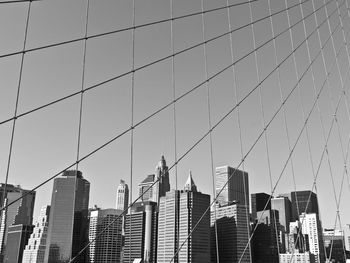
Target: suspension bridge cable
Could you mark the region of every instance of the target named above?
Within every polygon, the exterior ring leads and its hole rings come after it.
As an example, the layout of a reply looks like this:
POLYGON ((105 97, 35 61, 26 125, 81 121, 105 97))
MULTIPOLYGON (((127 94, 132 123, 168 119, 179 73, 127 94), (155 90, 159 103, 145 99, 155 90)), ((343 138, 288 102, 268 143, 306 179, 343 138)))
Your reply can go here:
MULTIPOLYGON (((202 137, 189 149, 178 159, 178 162, 179 162, 189 153, 207 136, 208 136, 209 132, 211 132, 213 130, 224 120, 234 111, 237 106, 237 105, 234 107, 224 116, 212 127, 211 131, 209 131, 202 137)), ((288 100, 291 95, 291 92, 286 98, 282 104, 283 105, 288 100)), ((240 105, 252 92, 248 94, 240 101, 240 105)), ((264 130, 268 128, 268 127, 271 123, 273 119, 271 119, 269 123, 267 125, 264 130)), ((138 200, 142 197, 140 196, 130 205, 132 205, 138 200)), ((178 163, 175 163, 168 169, 170 170, 178 163)), ((147 191, 158 181, 156 181, 145 191, 147 191)), ((263 131, 259 137, 258 140, 261 138, 264 131, 263 131)), ((275 118, 278 112, 276 112, 273 118, 275 118)), ((123 213, 124 213, 128 210, 126 208, 123 213)), ((104 232, 100 232, 98 236, 103 233, 104 232)), ((88 156, 88 155, 84 157, 85 158, 89 157, 88 156)), ((88 244, 85 249, 90 245, 88 244)), ((90 153, 89 155, 93 154, 94 153, 90 153)), ((280 110, 282 106, 278 109, 280 110)), ((254 145, 258 142, 256 141, 254 145)), ((270 76, 272 73, 268 75, 270 76)), ((247 154, 249 154, 250 150, 247 154)), ((326 44, 328 42, 327 40, 326 44)), ((257 89, 257 87, 254 88, 257 89)), ((292 89, 295 90, 295 89, 296 88, 292 89)), ((102 147, 98 148, 101 149, 101 148, 102 147)))
MULTIPOLYGON (((221 74, 232 67, 234 65, 240 62, 254 52, 254 50, 236 60, 235 63, 229 65, 214 74, 208 79, 203 81, 188 91, 179 96, 177 99, 168 103, 154 112, 138 122, 134 126, 127 129, 117 135, 108 141, 93 150, 80 159, 79 162, 83 161, 121 137, 128 133, 132 129, 134 129, 164 110, 170 106, 174 103, 182 99, 206 83, 206 82, 214 79, 221 74)), ((0 211, 24 197, 47 183, 64 172, 76 165, 76 162, 75 162, 65 168, 47 179, 29 191, 21 197, 15 200, 9 204, 5 207, 0 208, 0 211)), ((233 111, 242 103, 268 78, 293 54, 291 53, 281 61, 261 82, 251 90, 243 97, 232 111, 233 111)), ((270 39, 260 45, 257 49, 261 48, 274 39, 270 39)), ((304 39, 293 51, 294 52, 300 48, 305 41, 304 39)), ((281 35, 289 29, 286 29, 275 36, 275 39, 281 35)), ((314 31, 307 37, 311 37, 315 33, 315 29, 314 31)), ((321 27, 326 21, 325 19, 319 26, 321 27)), ((293 26, 297 25, 301 21, 297 21, 293 26)), ((320 10, 324 5, 323 5, 315 10, 320 10)), ((327 19, 335 13, 334 10, 327 19)), ((335 0, 329 0, 327 4, 328 4, 335 0)), ((178 160, 176 164, 180 161, 178 160)), ((191 151, 192 149, 188 150, 191 151)))
POLYGON ((32 2, 45 1, 43 0, 12 0, 14 1, 10 0, 12 1, 8 0, 10 1, 0 1, 0 6, 1 4, 5 4, 20 3, 27 3, 32 2))
MULTIPOLYGON (((201 46, 205 43, 201 42, 166 56, 143 65, 134 69, 134 72, 141 70, 166 60, 184 53, 201 46)), ((17 115, 17 118, 20 118, 32 113, 50 106, 65 100, 80 94, 82 92, 78 91, 65 96, 37 107, 17 115)), ((133 71, 127 71, 111 78, 105 80, 84 89, 84 92, 86 92, 94 89, 110 82, 126 76, 132 74, 133 71)), ((216 36, 210 39, 206 40, 206 44, 207 43, 211 42, 238 31, 250 26, 251 22, 246 24, 238 27, 222 34, 216 36)), ((263 17, 254 21, 254 24, 262 21, 269 18, 270 15, 263 17)), ((0 121, 0 125, 4 124, 14 119, 13 117, 0 121)), ((276 12, 271 15, 275 16, 287 10, 283 9, 276 12)), ((301 4, 297 3, 297 4, 290 6, 288 10, 296 7, 301 4)), ((299 20, 297 23, 293 24, 292 28, 297 25, 303 21, 299 20)), ((285 32, 282 32, 275 36, 278 37, 285 32)), ((311 0, 306 0, 302 2, 303 4, 311 0)), ((323 7, 323 5, 315 11, 316 12, 323 7)), ((264 45, 268 44, 267 41, 264 45)), ((330 2, 326 3, 329 4, 330 2)))
MULTIPOLYGON (((91 35, 86 37, 82 37, 68 40, 55 43, 36 47, 28 49, 22 50, 0 55, 0 59, 2 58, 14 56, 19 54, 32 52, 50 48, 56 47, 73 43, 83 41, 86 39, 92 39, 119 33, 122 32, 129 31, 141 28, 155 25, 168 22, 182 19, 194 16, 202 15, 202 12, 193 12, 195 13, 186 14, 184 15, 166 19, 158 20, 147 23, 142 24, 128 27, 114 30, 102 33, 91 35)), ((229 5, 229 8, 243 5, 248 4, 251 2, 255 2, 260 0, 252 0, 250 1, 237 3, 229 5)), ((206 13, 217 11, 228 8, 225 6, 224 6, 204 11, 206 13)), ((34 1, 45 1, 43 0, 31 0, 34 1)), ((311 0, 306 0, 309 1, 311 0)))
MULTIPOLYGON (((10 169, 12 155, 14 139, 15 132, 16 128, 17 116, 19 101, 20 93, 22 82, 24 63, 24 57, 25 53, 22 53, 20 63, 19 74, 17 86, 16 98, 15 102, 14 115, 12 125, 10 142, 6 170, 5 179, 5 183, 3 191, 4 191, 3 197, 4 204, 0 204, 2 206, 6 207, 3 213, 2 221, 3 220, 7 221, 7 209, 8 205, 7 192, 7 187, 10 169)), ((29 1, 26 17, 24 36, 22 49, 25 50, 27 42, 29 23, 30 16, 31 12, 31 7, 32 3, 30 2, 29 1)), ((3 251, 3 244, 0 244, 0 247, 2 253, 3 251)))
MULTIPOLYGON (((313 60, 311 65, 309 65, 302 75, 298 82, 288 94, 282 103, 254 142, 238 165, 235 169, 235 171, 240 167, 242 163, 247 157, 261 138, 266 130, 270 125, 284 105, 288 100, 297 87, 297 85, 304 77, 306 73, 314 62, 320 54, 320 50, 316 56, 313 60)), ((286 166, 288 163, 291 154, 293 153, 296 146, 306 125, 315 106, 316 101, 315 101, 305 121, 297 139, 297 140, 292 149, 292 152, 290 153, 282 171, 274 187, 273 191, 275 190, 282 176, 286 166)), ((191 235, 210 208, 212 206, 223 189, 234 174, 236 172, 233 172, 218 193, 216 197, 208 207, 202 215, 196 224, 192 229, 186 239, 179 248, 176 253, 177 254, 187 240, 190 235, 191 235)), ((208 130, 184 155, 183 154, 179 160, 183 158, 195 147, 209 134, 208 130)), ((221 118, 213 127, 214 129, 226 118, 234 111, 237 106, 236 104, 232 109, 221 118)), ((318 100, 325 84, 323 84, 317 97, 316 100, 318 100)), ((330 36, 322 47, 323 49, 330 39, 330 36)), ((331 16, 335 13, 335 11, 324 20, 322 24, 331 16)), ((253 89, 256 90, 260 86, 262 82, 261 82, 253 89)), ((271 73, 261 81, 266 80, 272 73, 271 73)), ((242 255, 243 255, 250 241, 249 240, 242 255)), ((299 44, 297 48, 301 46, 305 41, 305 40, 300 44, 299 44)), ((317 30, 315 30, 307 37, 309 37, 317 30)), ((285 60, 278 65, 279 67, 285 60)), ((293 54, 291 53, 288 58, 293 54)), ((172 258, 174 259, 175 254, 172 258)), ((338 25, 336 28, 340 27, 338 25)), ((273 72, 277 69, 275 68, 273 72)), ((267 203, 265 207, 266 210, 267 203)), ((269 199, 271 199, 271 195, 269 199)), ((295 52, 296 50, 292 51, 295 52)))

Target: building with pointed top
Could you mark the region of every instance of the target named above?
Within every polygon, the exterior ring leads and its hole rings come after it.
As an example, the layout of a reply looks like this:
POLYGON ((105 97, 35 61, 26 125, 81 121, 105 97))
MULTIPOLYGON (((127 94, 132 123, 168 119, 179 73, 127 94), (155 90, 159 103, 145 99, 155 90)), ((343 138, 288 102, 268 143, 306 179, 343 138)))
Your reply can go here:
POLYGON ((128 208, 129 194, 129 190, 128 186, 125 182, 124 180, 120 180, 120 183, 117 189, 116 205, 116 209, 118 210, 122 210, 123 211, 128 208))
POLYGON ((210 196, 197 191, 197 187, 194 183, 191 172, 183 190, 174 190, 167 192, 165 196, 160 197, 159 210, 158 240, 157 259, 157 263, 170 262, 174 256, 173 262, 178 263, 191 263, 193 262, 210 263, 210 212, 206 210, 210 204, 210 196))

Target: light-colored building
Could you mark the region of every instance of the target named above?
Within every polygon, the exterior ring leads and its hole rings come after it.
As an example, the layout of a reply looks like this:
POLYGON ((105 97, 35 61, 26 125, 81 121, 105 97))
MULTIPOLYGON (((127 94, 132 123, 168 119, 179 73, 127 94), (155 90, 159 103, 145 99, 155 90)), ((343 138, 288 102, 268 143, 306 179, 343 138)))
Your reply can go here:
POLYGON ((45 254, 48 227, 50 210, 50 206, 45 206, 40 209, 40 214, 34 225, 33 233, 32 233, 24 250, 22 263, 43 263, 45 254))
POLYGON ((315 262, 318 263, 323 263, 324 261, 324 251, 323 247, 322 230, 321 224, 316 213, 312 213, 308 214, 302 213, 300 216, 300 220, 302 228, 302 233, 308 235, 309 248, 311 253, 315 256, 315 262))
POLYGON ((183 191, 175 190, 166 193, 166 195, 160 198, 159 215, 158 243, 157 256, 157 263, 168 263, 175 254, 173 261, 175 263, 191 263, 195 262, 210 263, 210 216, 209 211, 205 214, 206 209, 210 206, 210 196, 199 192, 190 174, 183 191), (204 217, 199 221, 204 213, 204 217), (192 229, 196 226, 195 230, 192 229))
POLYGON ((124 180, 120 180, 120 183, 117 189, 116 205, 116 209, 124 211, 128 206, 129 194, 129 190, 128 186, 125 182, 124 180))
POLYGON ((234 201, 239 203, 243 205, 244 203, 249 209, 249 190, 248 173, 228 166, 224 166, 220 167, 216 167, 216 195, 218 195, 217 200, 221 206, 226 205, 234 201))
POLYGON ((89 230, 89 242, 92 242, 89 248, 89 258, 91 263, 96 262, 100 263, 115 262, 121 262, 122 240, 122 223, 121 210, 113 209, 99 209, 90 211, 89 230), (101 234, 98 238, 97 235, 103 231, 107 227, 109 228, 101 234), (95 240, 95 242, 91 241, 95 240))
POLYGON ((279 263, 315 263, 313 255, 309 252, 299 253, 300 252, 296 252, 294 253, 283 253, 279 254, 279 263))

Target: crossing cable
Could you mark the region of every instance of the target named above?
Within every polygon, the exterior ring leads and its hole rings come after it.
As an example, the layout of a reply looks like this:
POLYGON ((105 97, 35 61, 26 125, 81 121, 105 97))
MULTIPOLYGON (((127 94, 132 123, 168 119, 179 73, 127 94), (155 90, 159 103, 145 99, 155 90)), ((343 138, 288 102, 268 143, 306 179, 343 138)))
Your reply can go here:
MULTIPOLYGON (((17 51, 0 55, 0 59, 3 58, 21 54, 23 53, 27 53, 41 50, 56 47, 73 43, 83 41, 86 39, 92 39, 110 35, 115 34, 122 32, 129 31, 141 28, 155 25, 168 22, 182 19, 194 16, 202 15, 202 12, 195 12, 171 18, 164 19, 142 24, 123 28, 105 32, 92 35, 86 37, 82 37, 50 44, 36 47, 28 49, 22 50, 17 51)), ((230 5, 229 7, 234 7, 244 5, 253 2, 260 1, 258 0, 251 0, 251 1, 235 3, 230 5)), ((203 11, 206 13, 208 13, 217 11, 228 8, 226 6, 215 8, 203 11)), ((25 0, 30 2, 35 1, 45 1, 43 0, 25 0)))
MULTIPOLYGON (((333 192, 335 199, 336 204, 337 202, 336 191, 334 186, 334 182, 332 168, 329 153, 326 145, 326 150, 328 165, 332 181, 333 188, 333 192)), ((326 142, 326 136, 320 108, 318 101, 317 104, 317 108, 319 115, 320 125, 321 123, 322 134, 325 144, 326 142)), ((312 87, 313 85, 314 97, 318 96, 317 95, 314 71, 313 67, 311 67, 312 87)), ((306 42, 307 55, 309 63, 310 63, 311 59, 309 41, 306 42)), ((325 62, 324 53, 322 49, 321 56, 323 63, 325 74, 327 73, 327 68, 325 62)), ((318 40, 321 47, 322 44, 319 31, 319 30, 317 30, 318 40)), ((304 19, 303 26, 304 36, 306 36, 306 26, 305 21, 304 19)), ((326 84, 329 91, 330 92, 329 80, 327 78, 326 84)), ((325 244, 323 242, 323 248, 325 255, 327 255, 326 250, 325 244)), ((318 24, 318 20, 316 15, 315 17, 314 15, 316 27, 318 24)), ((301 230, 300 228, 298 231, 297 239, 297 243, 300 236, 299 234, 301 230)), ((299 8, 302 10, 300 10, 303 18, 304 16, 304 12, 303 8, 299 8)), ((294 254, 294 249, 292 252, 291 262, 293 260, 294 254)), ((313 8, 314 9, 315 8, 314 3, 312 0, 313 8)), ((315 178, 315 174, 313 169, 313 175, 315 178)), ((333 43, 333 34, 331 37, 333 43)), ((316 186, 315 184, 315 190, 316 188, 317 189, 316 186)), ((320 214, 320 210, 319 215, 321 218, 320 214)), ((327 15, 327 11, 326 9, 326 13, 327 15)), ((332 98, 330 101, 332 102, 332 98)), ((317 190, 316 191, 316 195, 317 194, 317 190)), ((304 222, 305 218, 303 218, 304 222)), ((303 212, 306 212, 306 208, 305 211, 303 212)), ((328 22, 329 24, 329 19, 328 22)))
MULTIPOLYGON (((212 129, 208 131, 198 140, 180 157, 176 163, 169 167, 168 172, 172 169, 184 158, 198 145, 217 127, 240 105, 253 91, 257 89, 259 85, 269 77, 275 70, 275 68, 268 76, 263 79, 261 83, 260 83, 248 94, 237 104, 216 123, 212 128, 212 129)), ((115 222, 123 215, 125 214, 127 210, 131 207, 148 191, 159 181, 159 178, 156 180, 137 198, 114 220, 108 225, 92 240, 72 259, 69 263, 73 262, 78 256, 94 242, 115 222)), ((290 97, 296 88, 296 85, 290 92, 272 118, 267 124, 256 140, 253 145, 244 157, 237 168, 241 165, 255 146, 262 136, 265 131, 269 126, 277 115, 280 110, 285 103, 290 97)), ((291 54, 279 64, 278 67, 288 59, 291 55, 291 54)), ((207 210, 203 215, 198 222, 199 223, 203 217, 207 212, 207 210)), ((330 38, 328 38, 323 47, 327 44, 330 38)), ((223 189, 222 187, 217 195, 219 195, 223 189)), ((320 53, 320 51, 313 61, 313 63, 320 53)), ((230 179, 234 174, 234 172, 226 183, 227 184, 230 179)), ((193 231, 198 224, 197 223, 191 232, 193 231)), ((308 36, 310 37, 315 31, 314 31, 308 36)), ((297 47, 298 49, 303 42, 297 47)), ((298 140, 300 139, 301 133, 298 138, 298 140)), ((294 151, 296 144, 292 150, 294 151)), ((331 17, 334 13, 332 11, 331 17)), ((324 21, 320 26, 326 21, 325 19, 324 21)), ((329 17, 325 18, 329 20, 329 17)), ((183 246, 183 242, 180 248, 183 246)), ((172 259, 173 261, 175 254, 172 259)), ((308 69, 304 72, 306 73, 308 69)), ((317 99, 320 97, 318 95, 317 99)), ((321 88, 320 94, 322 90, 321 88)), ((312 112, 311 110, 310 116, 312 112)), ((306 123, 308 119, 307 117, 306 123)), ((296 50, 292 51, 295 52, 296 50)), ((209 207, 209 208, 213 203, 209 207)))
MULTIPOLYGON (((235 169, 235 171, 231 174, 226 182, 220 190, 217 195, 200 218, 196 224, 192 229, 186 239, 182 244, 173 257, 173 259, 180 250, 189 237, 193 232, 213 204, 217 199, 219 195, 232 177, 237 169, 241 166, 243 162, 254 148, 265 132, 277 115, 281 110, 283 106, 288 100, 297 87, 298 83, 303 79, 310 67, 318 57, 321 52, 319 51, 313 60, 311 65, 308 66, 301 76, 297 83, 288 94, 282 103, 269 121, 253 143, 243 158, 235 169)), ((270 197, 268 201, 270 201, 273 194, 281 178, 288 163, 289 159, 298 143, 307 123, 315 107, 316 102, 319 98, 322 91, 324 87, 324 82, 321 87, 317 97, 305 121, 294 145, 291 151, 280 175, 274 187, 270 197)), ((213 130, 228 116, 232 113, 237 106, 237 104, 213 126, 213 130)), ((205 138, 209 134, 209 130, 205 135, 192 146, 179 160, 180 160, 205 138)), ((241 256, 240 260, 241 262, 242 257, 248 246, 252 236, 251 236, 241 256)), ((322 47, 323 49, 330 39, 330 35, 327 40, 322 47)), ((299 47, 306 41, 305 40, 297 46, 299 47)), ((261 83, 259 83, 254 89, 258 88, 261 83)), ((307 37, 309 37, 317 30, 315 30, 307 37)), ((267 202, 264 209, 265 211, 267 206, 267 202)), ((285 60, 278 65, 280 66, 285 60)), ((334 14, 333 11, 330 16, 334 14)), ((324 22, 329 18, 328 16, 324 22)), ((293 54, 291 53, 288 58, 293 54)), ((266 80, 266 76, 263 81, 266 80)), ((338 25, 336 29, 340 26, 338 25)), ((326 76, 330 75, 330 73, 326 76)), ((292 51, 295 52, 296 50, 292 51)), ((267 75, 270 76, 271 74, 267 75)))
MULTIPOLYGON (((235 103, 238 105, 239 100, 238 99, 238 85, 237 76, 235 68, 234 59, 233 37, 233 33, 229 33, 230 47, 230 51, 232 67, 232 82, 234 90, 235 99, 235 103)), ((241 158, 242 160, 244 156, 243 145, 242 133, 240 115, 240 106, 237 106, 237 123, 239 132, 240 150, 241 158)), ((246 200, 246 192, 245 194, 246 189, 245 180, 243 180, 243 184, 245 200, 245 209, 246 215, 247 229, 250 229, 249 218, 249 211, 248 200, 246 200)), ((227 9, 227 17, 228 21, 229 31, 232 31, 231 16, 231 14, 230 9, 227 9)), ((252 254, 251 247, 248 248, 250 248, 249 252, 250 262, 252 262, 252 254)), ((243 162, 242 165, 242 170, 244 174, 245 168, 245 162, 243 162)), ((247 236, 248 240, 250 235, 249 231, 247 231, 247 236)), ((229 0, 226 1, 227 5, 229 4, 229 0)), ((214 197, 216 193, 217 192, 215 192, 214 197)), ((216 206, 214 206, 215 208, 216 210, 216 206)))
MULTIPOLYGON (((270 191, 272 191, 273 187, 273 183, 271 169, 270 156, 269 152, 268 135, 268 131, 265 131, 264 136, 264 141, 266 153, 266 159, 269 178, 270 186, 270 191)), ((259 98, 261 115, 261 119, 262 127, 265 127, 266 123, 265 118, 264 106, 263 97, 262 85, 259 88, 259 98)), ((276 218, 276 212, 275 210, 271 208, 274 216, 274 223, 276 243, 277 247, 278 255, 280 254, 280 247, 279 242, 277 225, 276 218)), ((257 51, 254 52, 255 69, 257 78, 257 82, 260 82, 260 72, 258 62, 258 58, 257 51)), ((252 23, 251 27, 252 36, 254 49, 256 49, 256 38, 255 33, 254 26, 252 23)), ((253 13, 252 6, 250 3, 249 5, 250 21, 252 22, 253 20, 253 13)), ((250 224, 249 223, 249 218, 247 215, 247 228, 249 229, 250 224)), ((251 245, 249 242, 249 250, 251 254, 251 245)), ((288 24, 289 28, 292 25, 288 24)), ((247 210, 247 214, 248 216, 248 212, 247 210)), ((285 7, 288 8, 288 6, 285 7)), ((294 47, 291 48, 294 49, 294 47)), ((293 56, 294 58, 294 53, 293 56)))
MULTIPOLYGON (((11 161, 13 148, 14 138, 16 126, 19 101, 20 92, 22 83, 23 72, 24 64, 24 54, 26 53, 22 53, 20 63, 19 76, 17 85, 17 89, 15 105, 14 114, 12 125, 11 136, 8 156, 7 163, 5 181, 4 190, 4 204, 0 204, 1 206, 4 205, 5 209, 6 210, 2 209, 3 220, 6 222, 8 202, 7 197, 7 187, 9 175, 11 161)), ((29 23, 30 16, 31 12, 31 8, 32 2, 29 2, 26 16, 25 29, 24 36, 23 45, 22 49, 25 50, 27 42, 29 23)), ((2 251, 2 248, 3 244, 0 244, 0 248, 2 251)))
MULTIPOLYGON (((76 170, 78 170, 80 153, 81 135, 82 122, 83 108, 84 88, 85 80, 86 60, 87 39, 84 40, 83 51, 82 67, 81 88, 80 102, 79 113, 78 134, 77 145, 76 166, 76 170)), ((85 30, 85 36, 87 36, 88 30, 89 14, 89 10, 90 0, 86 0, 86 9, 85 30)))
MULTIPOLYGON (((331 126, 327 137, 327 141, 324 147, 320 160, 319 164, 313 184, 311 192, 313 190, 320 168, 328 141, 334 124, 334 118, 333 116, 331 126)), ((332 70, 335 65, 335 60, 334 60, 331 67, 330 71, 327 74, 326 79, 323 83, 320 90, 317 95, 316 100, 318 100, 327 80, 330 75, 332 70)), ((291 156, 294 151, 296 145, 295 143, 291 151, 279 177, 275 186, 277 186, 277 185, 281 178, 291 156)), ((274 192, 272 192, 264 207, 263 211, 265 211, 267 207, 267 206, 271 199, 274 192)), ((305 126, 310 116, 312 111, 311 110, 310 112, 306 119, 302 128, 303 131, 305 127, 305 126)), ((341 99, 343 95, 344 94, 341 94, 336 108, 336 112, 337 112, 340 104, 341 99)), ((323 45, 321 49, 323 49, 324 48, 326 43, 330 40, 330 35, 323 45)), ((253 230, 251 237, 252 238, 254 234, 257 227, 257 224, 253 230)), ((299 133, 296 143, 298 142, 300 138, 302 133, 299 133)), ((334 34, 339 26, 339 23, 336 28, 333 30, 332 34, 334 34)), ((311 63, 313 63, 319 55, 319 51, 318 53, 311 63)), ((338 57, 342 48, 342 47, 337 51, 337 55, 338 57)), ((311 195, 310 194, 307 203, 307 207, 310 201, 310 199, 311 195)), ((311 109, 312 110, 315 108, 315 101, 311 109)), ((260 221, 261 217, 260 218, 258 221, 260 221)), ((248 247, 246 246, 245 250, 248 247)))
MULTIPOLYGON (((210 85, 209 81, 206 81, 205 85, 207 90, 207 105, 208 127, 210 131, 209 134, 209 143, 210 161, 210 165, 212 180, 212 186, 213 196, 215 196, 215 189, 216 191, 215 183, 214 166, 213 153, 212 130, 211 110, 210 89, 210 85)), ((204 67, 204 71, 205 79, 208 79, 208 66, 207 47, 205 31, 205 19, 203 11, 204 11, 204 0, 201 0, 201 7, 202 13, 201 17, 202 29, 202 41, 204 42, 203 49, 204 67)), ((215 242, 216 258, 217 262, 220 262, 219 248, 217 228, 216 213, 216 206, 214 206, 214 222, 215 242)))
MULTIPOLYGON (((0 5, 3 4, 7 4, 18 3, 22 3, 33 2, 44 1, 42 0, 16 0, 12 1, 8 0, 10 1, 0 1, 0 5)), ((24 48, 23 52, 25 50, 24 48)))
MULTIPOLYGON (((134 69, 134 73, 135 72, 156 64, 189 51, 201 46, 205 43, 201 42, 196 44, 195 44, 186 48, 166 56, 155 60, 138 67, 134 69)), ((32 113, 50 106, 65 100, 80 94, 82 92, 80 91, 75 92, 52 101, 17 115, 17 118, 20 118, 32 113)), ((120 74, 93 85, 84 89, 84 93, 85 92, 95 89, 98 87, 123 77, 127 76, 133 72, 133 71, 127 71, 120 74)), ((238 31, 250 26, 252 24, 250 23, 245 24, 222 34, 216 36, 205 41, 207 43, 211 42, 238 31)), ((256 20, 252 23, 257 23, 269 18, 271 16, 269 15, 256 20)), ((14 119, 13 118, 9 118, 2 121, 0 121, 0 125, 4 124, 14 119)), ((275 16, 287 10, 283 9, 276 12, 271 15, 275 16)), ((301 4, 297 3, 289 7, 288 10, 298 6, 301 4)), ((303 4, 311 0, 304 0, 303 4)), ((294 26, 303 21, 298 21, 294 26)), ((318 8, 316 12, 319 10, 318 8)), ((1 54, 0 58, 2 58, 1 54)), ((259 1, 255 0, 253 1, 259 1)))
MULTIPOLYGON (((132 129, 134 129, 164 110, 166 109, 174 103, 182 99, 205 84, 206 82, 214 79, 221 74, 232 67, 234 65, 242 61, 254 52, 254 50, 244 55, 238 59, 234 62, 220 70, 214 74, 208 79, 203 81, 188 91, 179 96, 177 99, 168 103, 154 112, 138 122, 134 124, 134 126, 125 130, 84 156, 85 157, 80 158, 79 162, 83 161, 121 137, 128 133, 132 129)), ((1 211, 10 205, 21 199, 47 183, 58 176, 71 168, 76 165, 76 161, 70 165, 60 171, 47 179, 35 187, 31 190, 25 193, 23 196, 16 199, 12 202, 4 207, 0 208, 0 212, 1 211)), ((281 61, 262 81, 245 95, 236 105, 232 112, 242 103, 268 78, 293 54, 291 53, 281 61)), ((257 50, 261 48, 273 40, 273 39, 270 39, 260 45, 257 50)), ((288 27, 287 29, 281 32, 275 36, 274 40, 284 33, 288 31, 288 27)), ((304 39, 293 51, 294 52, 300 48, 305 41, 304 39)), ((302 21, 300 20, 291 26, 294 27, 302 21)), ((315 33, 315 29, 314 31, 307 37, 311 37, 315 33)), ((317 9, 316 8, 316 12, 325 6, 323 5, 317 9)), ((326 21, 325 19, 319 26, 322 26, 326 21)), ((330 0, 326 3, 329 4, 335 0, 330 0)), ((335 13, 334 10, 327 19, 335 13)), ((193 150, 191 148, 189 151, 193 150)), ((178 160, 176 164, 180 161, 178 160)))

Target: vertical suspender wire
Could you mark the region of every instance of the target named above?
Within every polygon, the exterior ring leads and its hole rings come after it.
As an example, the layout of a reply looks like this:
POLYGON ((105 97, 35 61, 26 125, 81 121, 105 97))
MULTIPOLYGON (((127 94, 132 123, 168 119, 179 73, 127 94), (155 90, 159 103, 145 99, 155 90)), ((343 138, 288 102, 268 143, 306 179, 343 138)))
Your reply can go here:
MULTIPOLYGON (((133 194, 132 196, 133 188, 133 157, 134 135, 134 96, 135 74, 135 16, 136 6, 135 0, 132 0, 132 22, 133 28, 131 32, 132 50, 132 64, 131 87, 131 119, 130 128, 131 126, 130 135, 130 200, 130 206, 133 202, 133 194)), ((131 239, 132 231, 132 212, 131 214, 132 207, 130 207, 129 214, 130 214, 129 221, 129 262, 131 262, 131 245, 132 237, 131 239)), ((152 191, 152 188, 147 190, 152 191)))
MULTIPOLYGON (((296 202, 296 206, 298 214, 300 214, 298 200, 298 194, 297 194, 295 173, 294 166, 293 157, 291 156, 290 160, 293 183, 293 187, 295 192, 296 202)), ((289 131, 286 112, 285 106, 283 103, 283 110, 282 108, 283 114, 284 122, 286 137, 287 138, 288 150, 290 153, 291 149, 291 145, 289 131)), ((278 65, 277 46, 275 36, 275 31, 274 29, 272 17, 271 17, 270 18, 270 28, 271 26, 272 35, 274 38, 273 44, 274 52, 275 65, 277 66, 278 65)), ((277 72, 277 78, 279 90, 280 94, 281 102, 283 102, 284 98, 283 94, 281 76, 280 67, 278 67, 277 72)), ((270 16, 272 15, 271 0, 268 0, 269 12, 270 16)))
POLYGON ((171 42, 171 50, 173 57, 172 55, 171 62, 171 82, 173 94, 173 102, 174 100, 173 107, 173 119, 174 139, 174 150, 175 170, 175 189, 178 190, 178 177, 177 156, 177 137, 176 116, 176 90, 175 69, 175 59, 174 52, 175 54, 174 37, 174 19, 173 21, 174 13, 174 0, 170 0, 170 6, 171 20, 170 24, 171 42))
MULTIPOLYGON (((245 166, 244 157, 243 146, 242 133, 240 115, 240 109, 238 97, 238 85, 237 76, 235 68, 234 58, 233 37, 232 27, 231 20, 231 13, 230 8, 227 8, 227 16, 228 20, 229 32, 232 32, 229 34, 230 46, 230 51, 232 67, 232 71, 233 83, 235 99, 237 107, 237 123, 239 131, 240 149, 241 155, 242 167, 243 173, 245 170, 245 166)), ((246 193, 244 193, 245 199, 245 203, 246 207, 245 208, 246 212, 247 224, 247 233, 248 241, 250 238, 250 232, 249 211, 249 207, 247 206, 246 193)), ((251 245, 249 241, 249 252, 250 262, 252 262, 252 256, 251 245)), ((244 191, 246 191, 245 182, 245 180, 243 180, 244 187, 244 191)), ((229 0, 227 0, 226 5, 229 6, 229 0)), ((243 255, 240 256, 243 257, 243 255)))
MULTIPOLYGON (((327 145, 325 150, 327 157, 327 161, 331 178, 333 187, 333 191, 336 203, 337 203, 336 190, 335 191, 334 180, 333 171, 329 153, 327 145)), ((322 134, 324 142, 326 142, 326 138, 325 129, 322 117, 321 108, 320 110, 319 102, 317 102, 317 109, 319 114, 319 118, 322 130, 322 134)), ((312 84, 314 92, 314 96, 318 96, 317 95, 315 80, 315 76, 313 67, 311 67, 310 71, 311 69, 312 84)), ((307 53, 309 64, 311 60, 311 55, 309 42, 307 39, 306 43, 307 53)), ((306 26, 305 19, 303 20, 303 24, 304 36, 306 37, 307 33, 306 30, 306 26)), ((319 29, 317 29, 318 40, 321 48, 322 45, 320 37, 319 29)), ((330 92, 329 78, 326 79, 326 84, 328 88, 329 92, 330 92)), ((304 12, 304 10, 301 6, 300 8, 303 19, 305 17, 304 12)), ((323 61, 324 62, 324 54, 323 49, 321 52, 321 56, 323 61)), ((323 242, 323 247, 325 255, 326 255, 326 250, 325 245, 323 242)), ((318 26, 317 18, 314 15, 315 19, 316 27, 318 26)), ((325 73, 326 75, 327 70, 324 63, 323 62, 325 73)), ((332 97, 330 100, 332 105, 332 110, 333 108, 333 104, 332 97)), ((320 212, 319 210, 319 214, 321 214, 320 212)))
MULTIPOLYGON (((215 183, 214 168, 213 153, 212 132, 211 109, 210 92, 210 88, 209 81, 206 81, 205 86, 206 84, 207 92, 207 107, 208 117, 209 139, 210 161, 211 169, 212 183, 213 197, 215 197, 215 183)), ((205 79, 208 80, 208 65, 207 48, 205 32, 205 28, 204 5, 204 0, 201 0, 201 11, 202 33, 202 40, 204 44, 203 47, 204 65, 205 75, 205 79)), ((216 259, 218 263, 220 262, 219 254, 218 241, 217 227, 216 216, 216 205, 213 206, 214 210, 214 223, 215 239, 216 259)), ((210 215, 210 210, 209 213, 210 215)))
MULTIPOLYGON (((8 208, 7 207, 7 187, 10 167, 13 148, 14 137, 15 133, 16 126, 17 116, 19 101, 20 91, 22 83, 23 70, 24 64, 24 59, 25 53, 24 51, 26 48, 28 33, 30 15, 32 3, 32 1, 30 0, 28 4, 28 7, 26 17, 24 37, 22 50, 23 50, 21 57, 18 82, 16 98, 14 113, 14 116, 12 126, 10 143, 7 164, 5 182, 3 198, 4 202, 1 206, 3 205, 6 207, 2 212, 2 220, 6 220, 5 221, 6 224, 7 212, 8 208)), ((3 244, 4 240, 3 239, 0 245, 0 253, 3 253, 3 244)))
MULTIPOLYGON (((251 26, 251 31, 253 40, 254 54, 255 67, 257 79, 257 83, 259 83, 261 79, 260 74, 260 72, 258 62, 258 55, 256 49, 256 39, 253 21, 253 15, 252 4, 250 1, 249 6, 249 7, 251 26)), ((269 152, 268 139, 268 135, 266 130, 264 133, 264 138, 267 162, 268 172, 271 192, 272 194, 273 186, 270 158, 269 152)), ((261 115, 262 127, 266 126, 264 107, 262 88, 261 84, 259 87, 259 98, 261 115)), ((274 217, 273 221, 275 232, 276 243, 278 255, 278 263, 279 261, 280 248, 279 241, 279 232, 277 228, 276 215, 275 210, 273 210, 273 213, 274 217)), ((272 19, 271 15, 269 19, 272 19)), ((274 40, 275 42, 275 39, 273 35, 274 40)))
POLYGON ((90 0, 87 0, 86 7, 86 12, 85 27, 83 52, 82 67, 81 88, 80 104, 79 113, 78 135, 77 144, 76 166, 76 173, 78 170, 80 154, 81 136, 82 121, 83 107, 84 88, 85 80, 86 59, 87 39, 88 28, 89 14, 89 10, 90 0))

